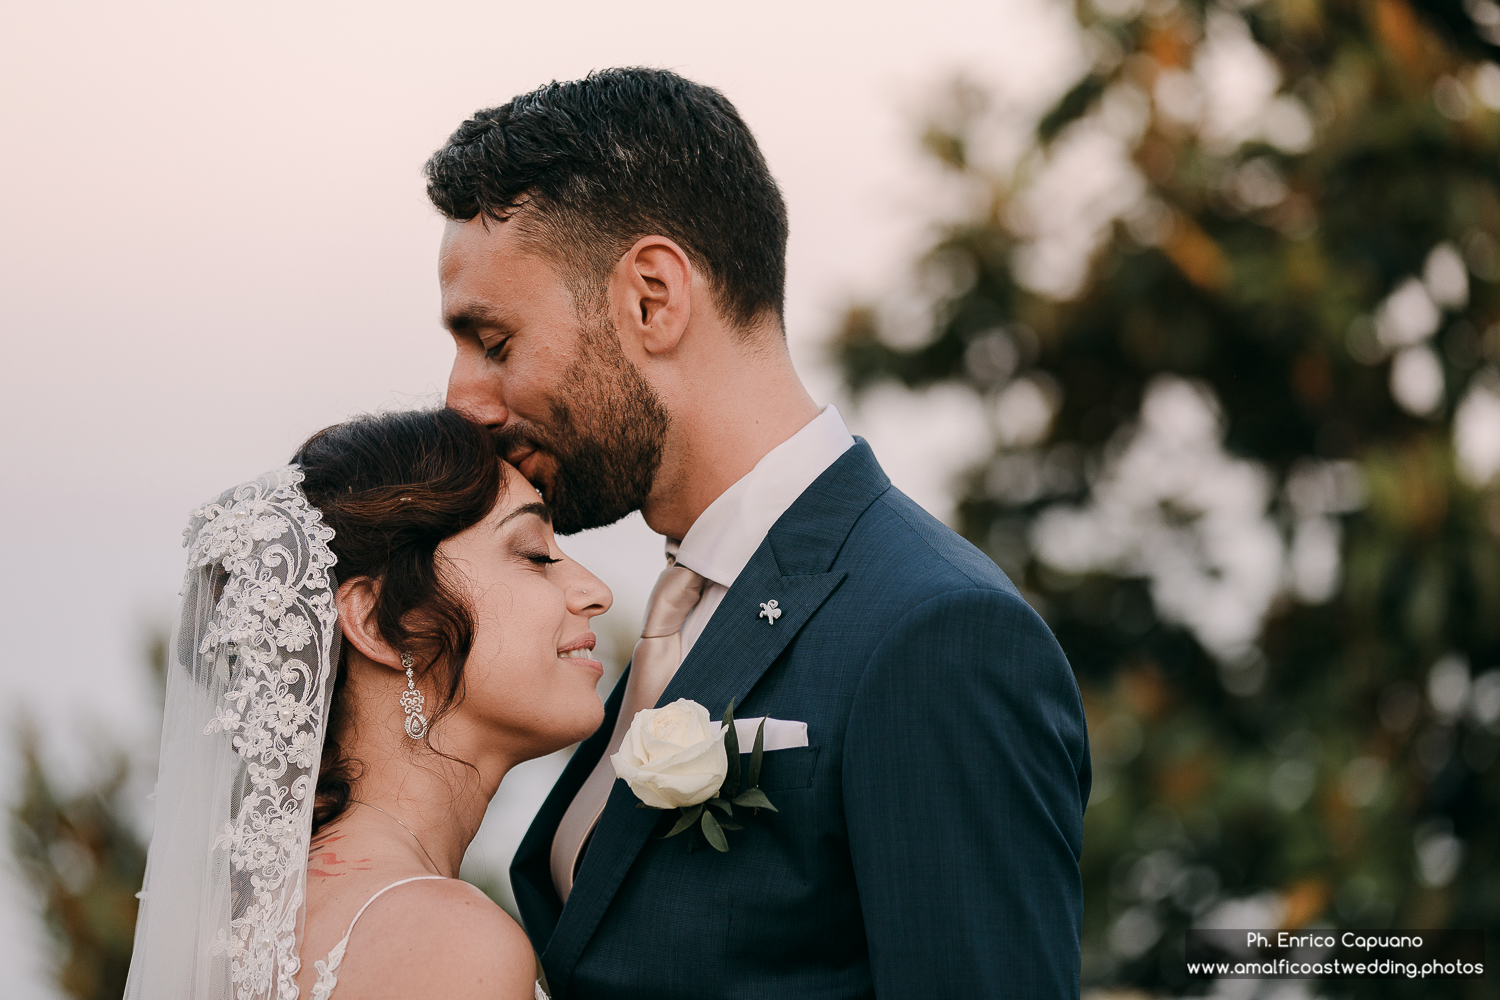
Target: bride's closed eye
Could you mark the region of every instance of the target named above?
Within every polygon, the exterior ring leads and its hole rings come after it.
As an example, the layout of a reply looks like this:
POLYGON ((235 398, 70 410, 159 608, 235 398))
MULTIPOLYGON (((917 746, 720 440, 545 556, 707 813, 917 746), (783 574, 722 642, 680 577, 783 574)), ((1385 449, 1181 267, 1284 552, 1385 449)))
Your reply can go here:
POLYGON ((511 547, 514 554, 532 565, 543 568, 563 560, 551 556, 551 549, 542 531, 535 529, 529 529, 511 541, 511 547))
POLYGON ((550 532, 545 527, 550 519, 550 512, 542 502, 533 502, 522 505, 504 516, 499 523, 503 530, 512 521, 518 522, 509 529, 503 543, 513 556, 541 568, 563 560, 551 556, 550 532))

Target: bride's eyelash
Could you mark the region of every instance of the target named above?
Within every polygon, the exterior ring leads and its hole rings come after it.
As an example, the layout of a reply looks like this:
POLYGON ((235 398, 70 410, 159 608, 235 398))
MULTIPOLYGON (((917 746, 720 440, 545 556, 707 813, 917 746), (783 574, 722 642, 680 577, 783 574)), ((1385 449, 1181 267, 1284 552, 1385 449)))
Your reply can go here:
POLYGON ((534 553, 526 553, 524 557, 536 565, 545 566, 561 562, 562 560, 558 558, 553 558, 545 553, 538 552, 534 553))

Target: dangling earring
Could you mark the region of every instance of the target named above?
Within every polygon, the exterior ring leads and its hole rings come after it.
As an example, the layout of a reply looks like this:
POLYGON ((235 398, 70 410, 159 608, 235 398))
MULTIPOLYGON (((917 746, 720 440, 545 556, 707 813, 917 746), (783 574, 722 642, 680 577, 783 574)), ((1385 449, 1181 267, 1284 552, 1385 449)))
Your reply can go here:
POLYGON ((428 731, 428 720, 422 712, 425 705, 425 697, 415 687, 413 670, 414 658, 408 651, 401 654, 401 664, 405 669, 408 688, 400 697, 400 702, 405 712, 405 731, 411 740, 422 740, 428 731))

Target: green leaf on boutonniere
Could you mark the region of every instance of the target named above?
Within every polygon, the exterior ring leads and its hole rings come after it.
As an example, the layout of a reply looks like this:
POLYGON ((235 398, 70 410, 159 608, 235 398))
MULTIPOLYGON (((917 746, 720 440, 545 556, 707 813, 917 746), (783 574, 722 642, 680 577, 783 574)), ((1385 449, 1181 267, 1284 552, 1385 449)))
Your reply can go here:
POLYGON ((691 828, 704 812, 703 803, 683 810, 682 815, 668 833, 664 835, 664 839, 675 836, 691 828))
POLYGON ((732 698, 724 712, 723 723, 726 727, 725 736, 725 747, 728 765, 725 778, 721 786, 720 796, 727 799, 737 794, 740 790, 741 767, 737 731, 734 722, 734 701, 732 698))
POLYGON ((701 821, 701 828, 705 837, 710 845, 720 852, 727 852, 729 848, 728 842, 719 823, 710 811, 703 811, 701 821))
POLYGON ((734 805, 758 809, 764 808, 774 812, 778 811, 762 790, 757 787, 752 787, 731 800, 734 805))
POLYGON ((727 820, 719 820, 718 823, 721 829, 727 831, 735 831, 744 829, 744 825, 727 820))
POLYGON ((764 731, 766 719, 763 717, 758 728, 753 746, 748 772, 748 785, 753 789, 758 789, 764 753, 764 731))
POLYGON ((731 803, 725 799, 720 797, 716 797, 707 801, 706 805, 717 808, 727 816, 731 816, 733 811, 731 803))

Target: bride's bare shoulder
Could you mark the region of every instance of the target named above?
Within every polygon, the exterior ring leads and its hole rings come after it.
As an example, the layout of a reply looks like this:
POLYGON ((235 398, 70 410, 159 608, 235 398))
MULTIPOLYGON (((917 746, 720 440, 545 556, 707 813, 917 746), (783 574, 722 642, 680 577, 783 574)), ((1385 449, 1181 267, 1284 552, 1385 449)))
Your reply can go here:
POLYGON ((508 914, 472 885, 455 879, 415 882, 392 891, 375 902, 359 922, 348 945, 335 996, 350 1000, 362 997, 470 997, 503 1000, 533 1000, 536 958, 525 932, 508 914))

